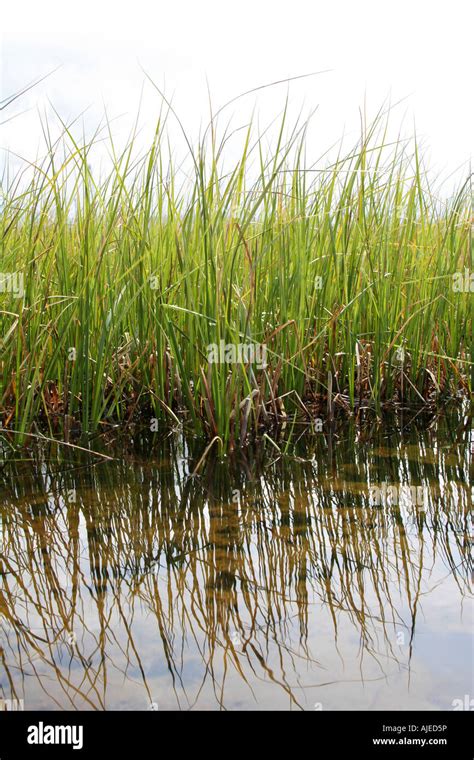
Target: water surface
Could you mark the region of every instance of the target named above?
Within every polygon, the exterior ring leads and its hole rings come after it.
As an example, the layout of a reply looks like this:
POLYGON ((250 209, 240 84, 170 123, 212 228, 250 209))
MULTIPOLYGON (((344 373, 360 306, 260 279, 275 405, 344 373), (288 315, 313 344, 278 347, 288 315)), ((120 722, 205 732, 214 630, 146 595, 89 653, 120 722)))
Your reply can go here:
POLYGON ((23 700, 25 709, 234 709, 334 710, 349 709, 452 709, 453 701, 472 693, 471 510, 470 472, 473 441, 469 417, 454 415, 399 420, 361 432, 348 425, 303 439, 283 456, 269 446, 223 461, 209 458, 194 476, 203 445, 182 439, 146 440, 106 451, 114 462, 59 446, 11 456, 6 447, 0 477, 0 698, 23 700))

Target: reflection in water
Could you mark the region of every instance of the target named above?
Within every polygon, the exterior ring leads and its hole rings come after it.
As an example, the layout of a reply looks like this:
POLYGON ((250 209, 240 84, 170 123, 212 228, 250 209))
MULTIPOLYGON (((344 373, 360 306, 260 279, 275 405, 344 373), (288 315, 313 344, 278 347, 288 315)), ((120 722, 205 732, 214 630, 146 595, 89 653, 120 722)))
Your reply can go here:
POLYGON ((33 461, 3 463, 0 496, 1 583, 0 596, 0 698, 24 700, 25 709, 383 709, 450 709, 452 700, 472 692, 471 607, 469 588, 471 490, 469 482, 471 432, 465 418, 423 421, 404 428, 386 427, 366 438, 349 427, 299 443, 291 457, 260 450, 245 458, 221 462, 208 459, 197 475, 190 477, 202 452, 170 439, 157 445, 124 449, 113 463, 60 451, 33 453, 33 461), (426 497, 421 505, 404 498, 395 503, 371 504, 371 494, 384 485, 423 486, 426 497))

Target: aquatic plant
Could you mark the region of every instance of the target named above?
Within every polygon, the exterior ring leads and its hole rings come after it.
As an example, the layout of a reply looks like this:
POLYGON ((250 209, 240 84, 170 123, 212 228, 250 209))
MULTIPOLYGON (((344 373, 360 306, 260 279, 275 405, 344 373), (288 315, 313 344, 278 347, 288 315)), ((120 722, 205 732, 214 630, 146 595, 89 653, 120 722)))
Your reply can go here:
POLYGON ((230 136, 226 129, 220 138, 215 118, 194 148, 186 136, 191 162, 186 178, 173 160, 166 131, 172 107, 165 102, 150 149, 136 156, 136 131, 122 150, 117 148, 109 122, 89 140, 78 141, 73 128, 63 123, 61 138, 53 140, 45 123, 46 157, 12 177, 6 168, 1 185, 0 416, 3 429, 17 430, 20 442, 38 428, 67 440, 80 431, 91 433, 112 424, 140 421, 154 429, 182 423, 227 451, 273 429, 294 414, 309 422, 319 415, 354 414, 368 406, 378 415, 387 403, 428 404, 471 394, 473 371, 472 324, 472 218, 470 177, 450 199, 440 200, 431 188, 416 141, 388 141, 388 114, 382 110, 372 124, 363 126, 357 145, 322 168, 305 165, 306 121, 289 127, 286 109, 271 152, 250 123, 238 159, 230 166, 225 148, 230 136), (112 168, 105 177, 92 169, 90 158, 97 143, 108 140, 112 168), (266 361, 252 361, 258 350, 266 361))

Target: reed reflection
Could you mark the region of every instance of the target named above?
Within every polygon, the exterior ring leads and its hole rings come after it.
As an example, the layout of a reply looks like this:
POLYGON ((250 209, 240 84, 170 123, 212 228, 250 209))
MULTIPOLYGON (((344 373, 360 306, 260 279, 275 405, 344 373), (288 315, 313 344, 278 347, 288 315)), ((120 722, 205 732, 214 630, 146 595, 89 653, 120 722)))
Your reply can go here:
POLYGON ((174 438, 158 443, 151 455, 148 445, 125 448, 113 463, 71 453, 35 451, 32 461, 3 463, 1 492, 0 691, 3 698, 24 699, 25 708, 102 709, 112 708, 169 709, 260 707, 313 708, 330 693, 329 708, 357 706, 347 694, 347 683, 355 696, 373 682, 388 683, 393 674, 403 672, 408 691, 419 621, 446 593, 460 611, 469 591, 470 555, 470 430, 462 416, 453 422, 433 420, 364 436, 352 429, 314 437, 293 447, 291 455, 269 457, 263 448, 250 456, 221 461, 209 458, 193 476, 202 451, 174 438), (371 493, 385 483, 423 487, 428 498, 422 503, 372 504, 371 493))

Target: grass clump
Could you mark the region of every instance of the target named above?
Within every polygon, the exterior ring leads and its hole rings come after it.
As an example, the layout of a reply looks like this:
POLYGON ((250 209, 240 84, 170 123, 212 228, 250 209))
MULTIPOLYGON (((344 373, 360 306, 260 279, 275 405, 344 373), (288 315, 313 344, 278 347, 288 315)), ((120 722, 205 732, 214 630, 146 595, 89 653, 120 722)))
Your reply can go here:
POLYGON ((65 124, 60 140, 52 141, 46 128, 47 157, 13 179, 4 171, 0 217, 2 291, 0 295, 1 384, 0 407, 2 426, 26 435, 36 427, 68 437, 75 428, 91 433, 106 425, 141 420, 158 427, 183 421, 194 431, 230 449, 271 428, 293 413, 310 420, 324 411, 352 414, 367 406, 379 413, 385 405, 432 403, 472 392, 473 368, 471 292, 467 286, 472 268, 472 212, 469 180, 448 200, 440 202, 430 189, 416 143, 387 143, 385 116, 363 129, 358 144, 321 170, 305 164, 306 123, 288 130, 284 114, 271 152, 249 125, 240 155, 229 168, 225 159, 228 132, 219 141, 214 121, 191 154, 190 170, 186 175, 172 160, 163 117, 147 152, 136 157, 136 135, 118 152, 107 123, 111 169, 104 178, 90 168, 91 156, 99 137, 79 143, 65 124), (231 361, 210 361, 210 346, 245 346, 231 361), (252 346, 266 351, 265 366, 249 360, 252 346), (20 297, 13 283, 23 284, 20 297))

